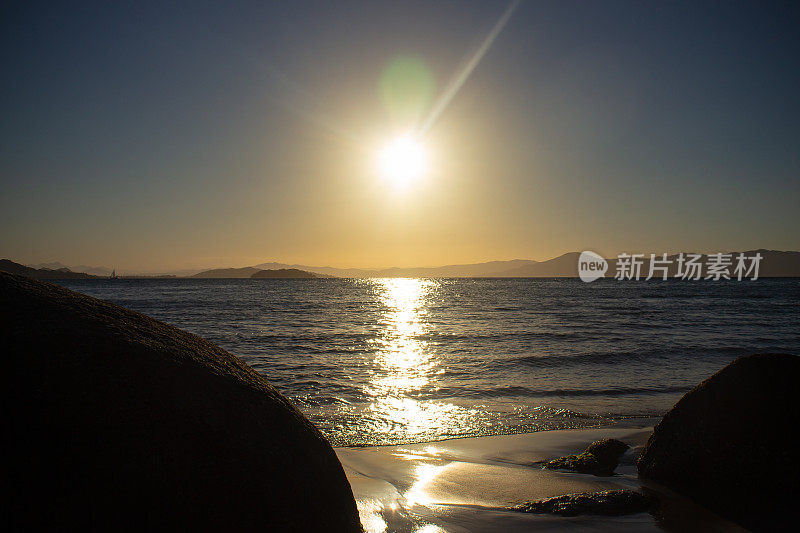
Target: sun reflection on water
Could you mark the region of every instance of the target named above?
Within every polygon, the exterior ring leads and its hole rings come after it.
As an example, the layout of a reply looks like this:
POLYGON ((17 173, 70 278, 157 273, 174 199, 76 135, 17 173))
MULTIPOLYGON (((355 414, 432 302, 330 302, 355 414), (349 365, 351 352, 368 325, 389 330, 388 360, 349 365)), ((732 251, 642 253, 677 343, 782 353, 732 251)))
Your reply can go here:
POLYGON ((411 438, 431 434, 449 419, 464 416, 463 408, 444 402, 423 401, 416 398, 423 392, 438 389, 437 377, 444 372, 442 362, 423 337, 434 328, 427 319, 429 303, 437 287, 437 282, 433 280, 403 278, 372 280, 385 310, 382 317, 380 335, 374 340, 376 356, 373 362, 372 376, 364 391, 373 399, 370 408, 376 417, 388 421, 386 430, 411 438))
POLYGON ((366 533, 381 533, 385 532, 387 528, 387 524, 381 515, 384 505, 377 499, 357 500, 357 506, 363 528, 366 533))
POLYGON ((414 475, 415 481, 411 487, 403 495, 407 507, 411 508, 417 505, 428 505, 432 503, 432 499, 426 490, 428 484, 449 465, 437 465, 425 463, 420 463, 415 465, 414 475))

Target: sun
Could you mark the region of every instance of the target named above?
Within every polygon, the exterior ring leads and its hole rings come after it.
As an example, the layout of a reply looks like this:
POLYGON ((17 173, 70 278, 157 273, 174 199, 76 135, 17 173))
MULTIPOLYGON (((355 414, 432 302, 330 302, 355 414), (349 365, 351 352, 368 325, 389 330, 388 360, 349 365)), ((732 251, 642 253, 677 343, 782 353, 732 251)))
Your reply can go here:
POLYGON ((379 174, 385 179, 390 181, 397 186, 404 186, 416 180, 425 174, 428 168, 428 155, 424 145, 412 136, 402 136, 394 139, 380 149, 377 160, 379 174))

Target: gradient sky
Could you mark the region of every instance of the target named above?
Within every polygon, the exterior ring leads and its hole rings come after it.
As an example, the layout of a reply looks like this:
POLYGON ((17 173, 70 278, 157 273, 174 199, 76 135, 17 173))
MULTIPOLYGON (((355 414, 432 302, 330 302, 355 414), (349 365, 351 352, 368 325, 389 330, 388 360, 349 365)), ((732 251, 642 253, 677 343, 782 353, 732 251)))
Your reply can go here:
POLYGON ((400 192, 375 174, 376 148, 411 126, 415 108, 422 121, 507 8, 505 2, 336 2, 170 3, 137 1, 74 5, 19 2, 1 9, 0 148, 0 255, 25 263, 53 261, 144 271, 255 264, 262 261, 364 267, 437 265, 513 258, 546 259, 568 251, 591 249, 610 256, 622 251, 671 252, 766 248, 800 250, 800 12, 796 3, 686 2, 521 2, 486 54, 423 139, 432 160, 428 175, 400 192), (399 57, 429 70, 425 83, 395 82, 389 94, 406 102, 388 101, 381 79, 399 57))

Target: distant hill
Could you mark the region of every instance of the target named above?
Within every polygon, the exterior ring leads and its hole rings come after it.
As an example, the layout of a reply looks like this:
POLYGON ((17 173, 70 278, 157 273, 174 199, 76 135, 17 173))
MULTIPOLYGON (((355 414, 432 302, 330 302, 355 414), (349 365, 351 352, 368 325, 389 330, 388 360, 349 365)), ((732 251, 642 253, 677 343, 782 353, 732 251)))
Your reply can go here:
POLYGON ((89 279, 98 277, 92 275, 80 272, 73 272, 66 267, 62 267, 54 269, 44 268, 32 268, 12 261, 7 259, 2 259, 0 262, 0 271, 7 272, 13 274, 21 275, 37 279, 89 279))
POLYGON ((283 279, 316 278, 321 276, 310 272, 292 268, 287 269, 283 269, 269 269, 259 270, 250 276, 253 279, 283 279))
POLYGON ((259 264, 253 267, 261 269, 298 269, 329 277, 356 278, 387 277, 391 278, 410 277, 478 277, 493 275, 497 272, 522 267, 526 265, 536 263, 535 261, 516 259, 518 260, 494 261, 483 263, 449 265, 437 267, 414 267, 406 268, 394 267, 382 269, 373 269, 322 267, 293 264, 292 265, 272 262, 259 264))
POLYGON ((544 261, 529 261, 524 264, 505 270, 500 270, 487 274, 481 277, 577 277, 577 271, 579 252, 569 252, 558 257, 544 261))
POLYGON ((759 250, 744 252, 749 256, 757 252, 761 253, 762 257, 760 275, 764 277, 800 277, 800 252, 796 251, 778 251, 761 249, 759 250))
MULTIPOLYGON (((173 272, 168 274, 130 275, 125 277, 186 277, 207 279, 290 278, 332 277, 345 278, 396 278, 407 277, 430 278, 493 277, 577 277, 577 267, 579 252, 570 252, 552 259, 541 261, 519 259, 468 264, 458 264, 433 267, 397 267, 378 269, 342 268, 269 262, 241 268, 218 268, 191 274, 187 271, 173 272), (283 272, 274 275, 268 272, 283 272)), ((800 252, 759 249, 743 252, 749 257, 759 252, 762 257, 759 269, 759 277, 800 277, 800 252)), ((5 260, 6 266, 0 270, 46 279, 94 277, 70 269, 57 262, 29 267, 5 260), (26 274, 18 269, 28 269, 36 274, 26 274)), ((649 252, 642 258, 641 277, 646 277, 649 271, 649 252)), ((613 277, 616 271, 616 258, 608 258, 609 267, 605 277, 613 277)), ((677 271, 676 255, 668 256, 672 261, 667 273, 671 278, 677 271)), ((95 269, 100 273, 104 267, 84 267, 95 269)), ((703 255, 701 262, 706 263, 707 255, 703 255)), ((731 252, 734 257, 740 252, 731 252)))
MULTIPOLYGON (((436 267, 424 267, 372 269, 321 267, 271 262, 259 264, 252 267, 208 270, 192 276, 200 278, 250 278, 259 270, 298 270, 326 277, 357 278, 386 277, 390 278, 409 277, 435 278, 464 277, 577 277, 577 265, 580 252, 570 252, 546 261, 523 260, 493 261, 481 263, 448 265, 436 267)), ((758 252, 763 256, 759 270, 759 277, 800 277, 800 251, 778 251, 761 249, 743 252, 749 257, 758 252)), ((608 258, 609 267, 606 277, 613 277, 616 271, 616 258, 608 258)), ((649 270, 649 252, 643 260, 641 271, 645 278, 649 270)), ((668 256, 673 262, 668 271, 669 276, 673 276, 677 270, 676 255, 668 256)), ((704 254, 702 262, 708 258, 704 254)), ((739 252, 731 252, 735 256, 739 252)))
POLYGON ((436 278, 459 277, 481 277, 492 276, 495 272, 521 269, 536 263, 534 260, 518 260, 500 261, 494 261, 482 263, 449 265, 438 267, 394 268, 384 269, 377 272, 379 277, 429 277, 436 278))
POLYGON ((80 265, 69 266, 57 261, 54 262, 26 265, 35 269, 60 270, 66 268, 71 271, 77 273, 85 273, 106 278, 112 274, 112 269, 107 267, 103 267, 80 265))
POLYGON ((98 266, 78 265, 68 267, 74 272, 82 272, 102 277, 106 277, 111 275, 114 269, 106 267, 98 266))
POLYGON ((244 267, 242 268, 228 268, 214 269, 201 272, 188 277, 194 278, 215 279, 242 279, 249 278, 261 269, 254 267, 244 267))
MULTIPOLYGON (((369 270, 365 269, 340 269, 329 267, 300 267, 311 272, 331 274, 340 277, 362 278, 367 277, 429 277, 433 278, 456 277, 577 277, 577 272, 579 252, 570 252, 546 261, 523 260, 495 261, 482 263, 412 268, 393 268, 369 270)), ((749 258, 759 252, 762 258, 759 268, 759 277, 800 277, 800 251, 780 251, 760 249, 742 252, 749 258)), ((616 271, 616 258, 608 258, 609 268, 606 277, 612 277, 616 271)), ((674 276, 677 271, 676 254, 668 256, 673 262, 668 271, 668 276, 674 276)), ((644 259, 641 271, 647 276, 649 269, 649 252, 644 259)), ((702 262, 706 261, 708 255, 703 255, 702 262)), ((733 258, 740 252, 733 251, 733 258)))
MULTIPOLYGON (((296 268, 319 274, 323 274, 346 278, 386 277, 390 278, 407 277, 427 277, 432 278, 467 277, 577 277, 577 271, 579 252, 570 252, 546 261, 523 260, 495 261, 481 263, 449 265, 437 267, 426 267, 371 269, 320 267, 300 265, 286 265, 279 263, 265 263, 255 268, 296 268)), ((757 252, 762 255, 759 271, 759 277, 800 277, 800 251, 778 251, 761 249, 745 251, 746 256, 752 256, 757 252)), ((612 277, 616 271, 616 258, 608 258, 609 269, 605 277, 612 277)), ((641 269, 645 278, 649 270, 649 252, 643 262, 641 269)), ((672 277, 677 271, 676 255, 671 255, 673 263, 668 272, 672 277)), ((701 261, 705 262, 708 255, 704 255, 701 261)), ((735 256, 740 252, 730 252, 735 256)))
POLYGON ((45 263, 35 264, 29 264, 24 266, 26 266, 36 269, 56 270, 65 268, 69 268, 68 266, 58 261, 45 263))
MULTIPOLYGON (((547 261, 537 262, 520 267, 495 273, 495 277, 577 277, 577 272, 579 252, 571 252, 547 261)), ((759 267, 759 277, 800 277, 800 252, 794 251, 779 251, 761 249, 742 252, 747 257, 752 257, 758 252, 762 257, 759 267)), ((669 277, 673 277, 677 272, 678 266, 677 261, 678 255, 674 254, 667 257, 671 262, 667 271, 669 277)), ((643 278, 648 276, 650 265, 649 253, 642 258, 641 274, 643 278)), ((617 258, 607 258, 609 267, 605 277, 612 277, 616 274, 617 258)), ((701 254, 701 263, 707 263, 708 254, 701 254)), ((735 262, 735 258, 741 252, 730 252, 735 262)), ((658 259, 660 255, 656 254, 658 259)))

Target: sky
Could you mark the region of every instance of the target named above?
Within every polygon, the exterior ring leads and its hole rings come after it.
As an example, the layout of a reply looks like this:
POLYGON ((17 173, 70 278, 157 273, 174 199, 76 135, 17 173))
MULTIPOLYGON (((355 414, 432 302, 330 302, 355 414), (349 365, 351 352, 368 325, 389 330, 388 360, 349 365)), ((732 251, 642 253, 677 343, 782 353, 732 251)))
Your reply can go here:
POLYGON ((570 251, 593 250, 610 257, 622 252, 730 251, 763 248, 800 251, 800 8, 788 2, 443 2, 135 2, 106 3, 14 2, 0 7, 0 255, 25 264, 57 261, 145 272, 257 264, 265 261, 346 267, 426 266, 521 258, 544 260, 570 251), (382 176, 376 161, 387 142, 410 134, 427 155, 426 172, 401 186, 382 176))

